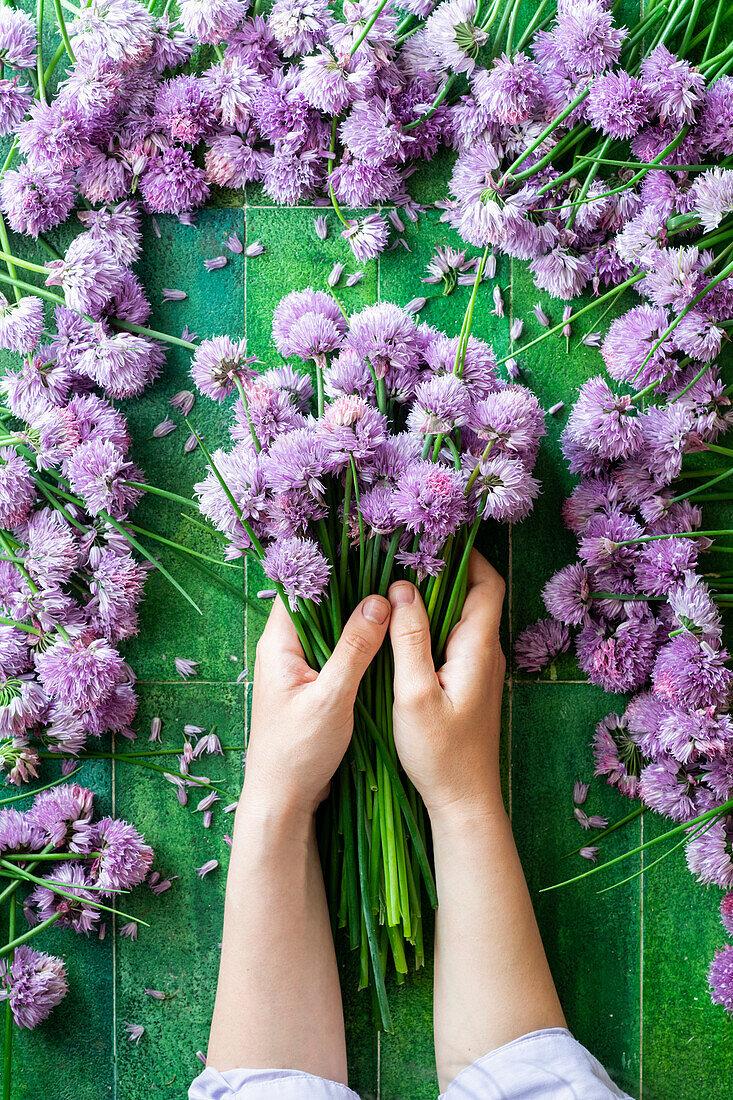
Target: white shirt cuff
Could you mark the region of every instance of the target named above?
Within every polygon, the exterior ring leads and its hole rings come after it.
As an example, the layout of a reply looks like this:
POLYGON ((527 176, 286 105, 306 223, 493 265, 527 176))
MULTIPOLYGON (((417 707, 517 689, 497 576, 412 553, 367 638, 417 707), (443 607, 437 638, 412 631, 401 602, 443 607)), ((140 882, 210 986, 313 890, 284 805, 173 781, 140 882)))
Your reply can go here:
POLYGON ((555 1028, 529 1033, 493 1051, 460 1072, 439 1100, 580 1100, 633 1100, 614 1084, 601 1064, 565 1029, 555 1028))
POLYGON ((253 1070, 237 1069, 221 1072, 208 1067, 190 1086, 187 1100, 359 1100, 358 1095, 345 1085, 297 1070, 275 1069, 259 1069, 253 1070))

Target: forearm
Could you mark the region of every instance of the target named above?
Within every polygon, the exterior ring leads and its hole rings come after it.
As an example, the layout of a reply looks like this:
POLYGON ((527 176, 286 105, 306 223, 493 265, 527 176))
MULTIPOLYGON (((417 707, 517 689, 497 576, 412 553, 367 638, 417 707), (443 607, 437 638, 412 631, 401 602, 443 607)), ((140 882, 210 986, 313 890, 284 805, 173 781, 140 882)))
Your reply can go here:
POLYGON ((346 1055, 340 986, 312 814, 271 807, 264 809, 248 798, 246 786, 237 814, 227 887, 221 963, 207 1062, 216 1069, 273 1067, 298 1069, 346 1083, 346 1055))
POLYGON ((438 900, 436 924, 434 1026, 439 1082, 443 1090, 461 1069, 485 1054, 511 1040, 536 1029, 566 1024, 545 956, 526 883, 506 813, 498 800, 490 799, 484 811, 467 812, 454 808, 432 818, 438 900))

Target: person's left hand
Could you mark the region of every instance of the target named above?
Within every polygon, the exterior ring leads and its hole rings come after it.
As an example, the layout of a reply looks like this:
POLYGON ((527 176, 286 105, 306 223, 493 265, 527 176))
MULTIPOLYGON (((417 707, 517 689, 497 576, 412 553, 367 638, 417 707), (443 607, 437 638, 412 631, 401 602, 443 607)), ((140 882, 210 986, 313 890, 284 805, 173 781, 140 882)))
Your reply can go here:
POLYGON ((319 673, 307 664, 296 630, 281 599, 276 599, 256 652, 251 726, 245 773, 244 795, 250 809, 260 806, 291 808, 312 814, 328 792, 331 779, 346 752, 353 730, 353 710, 359 682, 385 637, 391 610, 387 599, 372 594, 357 607, 346 624, 331 657, 319 673))

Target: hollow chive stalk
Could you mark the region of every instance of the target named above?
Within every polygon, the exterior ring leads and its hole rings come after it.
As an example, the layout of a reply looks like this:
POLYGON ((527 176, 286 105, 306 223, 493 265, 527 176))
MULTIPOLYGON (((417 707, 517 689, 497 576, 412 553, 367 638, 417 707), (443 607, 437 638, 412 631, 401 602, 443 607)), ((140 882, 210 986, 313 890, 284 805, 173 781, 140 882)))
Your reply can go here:
MULTIPOLYGON (((3 1100, 11 1100, 12 1060, 13 1032, 14 1026, 10 1000, 8 997, 6 1004, 3 1068, 3 1100)), ((8 940, 11 944, 15 940, 16 922, 16 904, 15 897, 13 894, 10 899, 8 922, 8 940)), ((9 964, 12 965, 12 957, 9 964)))
MULTIPOLYGON (((356 785, 357 799, 356 811, 357 855, 361 903, 361 915, 366 934, 375 990, 382 1025, 387 1032, 393 1032, 393 1024, 387 996, 383 963, 380 957, 374 920, 373 897, 370 891, 369 862, 370 854, 368 850, 363 785, 359 780, 356 785)), ((372 844, 374 844, 374 825, 372 831, 372 844)))
POLYGON ((545 893, 587 878, 618 864, 666 840, 685 832, 706 821, 710 821, 723 816, 733 808, 733 798, 693 819, 663 833, 624 853, 577 876, 540 889, 540 893, 545 893))

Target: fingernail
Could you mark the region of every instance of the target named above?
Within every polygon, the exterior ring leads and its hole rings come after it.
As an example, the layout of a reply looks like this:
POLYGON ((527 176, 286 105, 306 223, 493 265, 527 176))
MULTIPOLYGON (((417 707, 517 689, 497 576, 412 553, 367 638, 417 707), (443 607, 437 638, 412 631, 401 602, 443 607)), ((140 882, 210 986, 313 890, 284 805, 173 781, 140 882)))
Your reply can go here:
POLYGON ((393 607, 408 605, 414 601, 416 589, 412 585, 407 582, 397 582, 390 587, 389 592, 389 599, 393 607))
POLYGON ((377 597, 369 597, 363 606, 363 616, 369 621, 379 625, 384 623, 389 613, 389 607, 384 599, 377 597))

